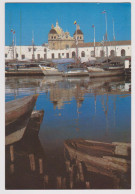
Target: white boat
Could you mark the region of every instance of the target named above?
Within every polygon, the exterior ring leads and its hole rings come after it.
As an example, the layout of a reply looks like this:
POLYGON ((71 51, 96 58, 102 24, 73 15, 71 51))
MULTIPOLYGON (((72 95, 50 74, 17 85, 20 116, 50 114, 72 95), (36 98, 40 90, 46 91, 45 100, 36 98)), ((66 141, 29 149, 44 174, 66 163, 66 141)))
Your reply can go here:
POLYGON ((89 76, 89 73, 87 69, 81 68, 71 68, 67 69, 64 73, 64 76, 89 76))
POLYGON ((53 67, 52 67, 49 65, 43 66, 39 65, 39 67, 40 67, 42 71, 45 76, 53 76, 62 75, 63 72, 61 72, 57 69, 59 68, 53 67))

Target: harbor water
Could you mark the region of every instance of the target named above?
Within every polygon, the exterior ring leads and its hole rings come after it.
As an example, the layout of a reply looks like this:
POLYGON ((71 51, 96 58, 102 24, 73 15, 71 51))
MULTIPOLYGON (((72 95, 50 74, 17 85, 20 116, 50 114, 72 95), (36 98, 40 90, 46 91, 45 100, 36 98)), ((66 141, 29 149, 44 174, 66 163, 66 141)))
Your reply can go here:
MULTIPOLYGON (((50 189, 55 189, 54 180, 57 176, 64 176, 65 171, 64 162, 64 140, 75 138, 89 139, 104 142, 124 142, 131 143, 131 80, 124 77, 96 78, 83 77, 65 78, 57 76, 58 77, 39 77, 5 77, 5 98, 6 102, 34 94, 39 94, 34 110, 44 110, 44 116, 38 136, 38 140, 35 140, 34 146, 38 153, 40 149, 40 157, 45 158, 46 172, 50 177, 52 185, 50 183, 50 189)), ((11 181, 11 176, 8 169, 8 164, 6 164, 6 189, 42 189, 42 188, 39 182, 34 182, 28 183, 22 180, 16 182, 20 177, 19 173, 22 173, 22 169, 17 174, 11 175, 15 178, 11 181)), ((22 147, 18 143, 17 153, 22 152, 22 147)), ((16 166, 20 165, 16 160, 16 166)), ((22 159, 22 166, 25 165, 22 159)), ((27 176, 29 176, 28 172, 27 176)))

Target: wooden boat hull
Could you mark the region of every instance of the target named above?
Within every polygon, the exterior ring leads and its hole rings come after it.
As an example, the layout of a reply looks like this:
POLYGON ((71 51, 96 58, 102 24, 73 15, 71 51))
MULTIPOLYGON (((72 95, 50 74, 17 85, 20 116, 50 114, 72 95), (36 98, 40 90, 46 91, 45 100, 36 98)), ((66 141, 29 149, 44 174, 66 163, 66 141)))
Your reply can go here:
POLYGON ((75 160, 78 162, 82 162, 88 171, 94 173, 99 174, 110 177, 114 182, 116 181, 119 185, 119 181, 124 179, 125 182, 125 179, 128 183, 128 180, 126 180, 127 176, 127 174, 130 174, 131 166, 131 160, 130 156, 131 152, 131 145, 127 143, 120 143, 116 142, 112 143, 106 143, 87 140, 82 140, 76 139, 78 140, 66 140, 64 143, 65 150, 65 154, 69 155, 67 159, 72 161, 75 160))
POLYGON ((6 103, 5 108, 5 117, 6 135, 8 135, 16 131, 17 130, 24 128, 27 124, 31 114, 36 102, 38 95, 36 95, 38 94, 34 95, 11 101, 6 103))
POLYGON ((89 71, 89 76, 92 77, 103 77, 112 76, 116 76, 123 75, 124 77, 124 70, 112 70, 108 71, 89 71))
POLYGON ((44 111, 42 110, 40 111, 33 111, 31 114, 31 116, 29 120, 27 125, 23 128, 12 133, 6 136, 5 140, 5 144, 6 146, 12 144, 13 144, 21 140, 22 138, 27 136, 27 135, 31 136, 30 135, 36 132, 38 134, 40 127, 40 125, 42 121, 44 115, 44 111))

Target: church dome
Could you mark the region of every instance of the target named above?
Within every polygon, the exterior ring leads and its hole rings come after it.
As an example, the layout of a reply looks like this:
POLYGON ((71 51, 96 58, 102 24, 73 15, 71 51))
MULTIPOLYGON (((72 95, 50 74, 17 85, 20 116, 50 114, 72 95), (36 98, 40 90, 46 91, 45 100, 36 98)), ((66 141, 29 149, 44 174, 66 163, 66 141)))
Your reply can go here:
MULTIPOLYGON (((77 29, 77 35, 81 35, 79 34, 83 35, 82 31, 79 29, 77 29)), ((75 30, 74 35, 76 35, 76 31, 75 30)))
POLYGON ((56 30, 55 29, 51 29, 49 33, 50 34, 57 34, 56 30))

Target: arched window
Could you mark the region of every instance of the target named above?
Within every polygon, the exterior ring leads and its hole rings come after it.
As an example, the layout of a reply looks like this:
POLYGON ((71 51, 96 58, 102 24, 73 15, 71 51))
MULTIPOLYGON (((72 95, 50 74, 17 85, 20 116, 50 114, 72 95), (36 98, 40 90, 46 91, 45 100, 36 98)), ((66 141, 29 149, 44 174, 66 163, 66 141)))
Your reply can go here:
POLYGON ((121 52, 121 56, 125 56, 126 54, 126 53, 124 49, 122 49, 121 52))
POLYGON ((54 59, 54 53, 52 53, 52 59, 54 59))
POLYGON ((83 50, 81 53, 81 57, 85 57, 85 52, 83 50))
POLYGON ((104 57, 104 55, 105 55, 103 50, 101 50, 100 53, 100 57, 104 57))
POLYGON ((72 58, 76 57, 75 56, 75 52, 73 50, 72 54, 72 58))
POLYGON ((91 55, 90 53, 91 57, 94 57, 94 51, 91 51, 91 55))
POLYGON ((46 48, 44 48, 44 52, 46 52, 46 48))
POLYGON ((110 56, 115 56, 115 54, 114 50, 111 50, 110 52, 110 56))

